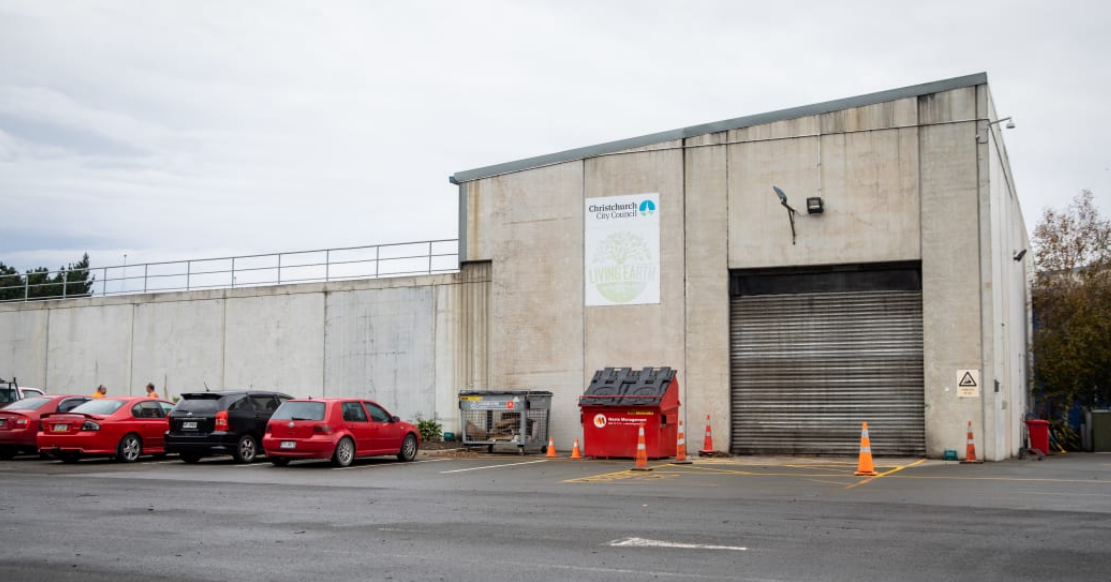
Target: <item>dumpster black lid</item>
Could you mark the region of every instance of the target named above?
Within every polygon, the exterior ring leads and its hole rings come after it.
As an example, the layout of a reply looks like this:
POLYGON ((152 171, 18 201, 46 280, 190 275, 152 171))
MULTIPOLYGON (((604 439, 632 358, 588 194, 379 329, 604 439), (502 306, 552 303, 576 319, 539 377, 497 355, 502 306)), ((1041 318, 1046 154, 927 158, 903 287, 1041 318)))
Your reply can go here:
POLYGON ((677 373, 669 367, 655 368, 648 367, 636 372, 630 368, 606 368, 595 372, 590 384, 580 398, 580 405, 615 406, 640 406, 660 404, 677 373))

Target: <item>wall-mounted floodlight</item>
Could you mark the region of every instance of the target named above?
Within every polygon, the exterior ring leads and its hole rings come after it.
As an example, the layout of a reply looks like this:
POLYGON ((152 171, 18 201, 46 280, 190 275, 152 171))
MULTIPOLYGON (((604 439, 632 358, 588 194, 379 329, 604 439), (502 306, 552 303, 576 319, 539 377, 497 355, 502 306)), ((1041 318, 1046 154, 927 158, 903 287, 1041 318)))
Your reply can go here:
POLYGON ((977 133, 977 139, 979 143, 987 143, 987 137, 991 130, 991 126, 999 124, 1003 122, 1007 122, 1005 126, 1008 129, 1014 129, 1016 126, 1011 116, 988 122, 985 127, 983 135, 977 133))
POLYGON ((824 212, 824 208, 823 201, 821 197, 808 197, 806 201, 808 214, 821 214, 824 212))
POLYGON ((1027 252, 1027 249, 1022 249, 1022 250, 1015 253, 1013 257, 1014 262, 1015 261, 1021 261, 1027 252))
POLYGON ((795 237, 796 239, 793 217, 796 212, 788 203, 787 196, 781 189, 774 185, 773 184, 773 189, 779 198, 782 206, 783 206, 787 209, 792 233, 792 244, 795 245, 795 237))

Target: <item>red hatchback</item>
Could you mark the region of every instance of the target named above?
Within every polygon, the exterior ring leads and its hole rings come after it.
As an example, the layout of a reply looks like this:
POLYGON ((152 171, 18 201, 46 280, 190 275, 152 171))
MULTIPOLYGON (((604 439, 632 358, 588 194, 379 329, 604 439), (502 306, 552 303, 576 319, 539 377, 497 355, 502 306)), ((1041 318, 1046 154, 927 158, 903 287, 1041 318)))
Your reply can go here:
POLYGON ((10 459, 20 452, 37 453, 37 438, 40 416, 56 412, 66 412, 91 399, 87 396, 69 395, 47 395, 23 398, 0 410, 0 459, 10 459))
POLYGON ((392 415, 377 403, 368 400, 340 398, 326 398, 317 400, 290 400, 283 403, 269 419, 263 441, 263 446, 267 456, 274 465, 283 466, 295 459, 330 459, 335 466, 349 466, 355 458, 395 454, 400 461, 411 461, 416 457, 420 444, 419 434, 415 426, 392 415))
POLYGON ((164 436, 169 427, 166 414, 174 407, 170 402, 143 397, 110 397, 91 400, 66 413, 57 413, 41 416, 38 438, 38 451, 50 453, 67 463, 77 462, 82 456, 113 456, 121 462, 134 462, 143 454, 164 454, 164 436))

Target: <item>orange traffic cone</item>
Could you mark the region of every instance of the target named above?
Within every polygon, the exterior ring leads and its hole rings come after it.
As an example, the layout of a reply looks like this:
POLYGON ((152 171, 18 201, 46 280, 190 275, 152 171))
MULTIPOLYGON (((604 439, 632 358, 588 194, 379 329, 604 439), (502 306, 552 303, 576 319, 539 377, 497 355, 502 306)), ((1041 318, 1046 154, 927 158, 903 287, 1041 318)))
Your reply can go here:
POLYGON ((577 438, 574 439, 574 444, 571 455, 570 459, 580 459, 582 458, 579 445, 579 442, 577 438))
POLYGON ((874 469, 873 461, 871 451, 867 422, 863 422, 858 467, 854 475, 859 476, 876 476, 877 474, 874 469))
POLYGON ((676 461, 672 464, 693 464, 693 462, 687 459, 686 452, 685 433, 684 435, 683 421, 679 420, 677 440, 677 444, 676 461))
POLYGON ((554 444, 554 440, 551 436, 549 439, 549 444, 547 448, 546 457, 550 458, 554 458, 557 456, 554 444))
POLYGON ((967 440, 966 459, 960 462, 963 464, 980 464, 984 462, 977 459, 975 451, 974 441, 971 420, 968 423, 967 440))
POLYGON ((703 449, 698 452, 701 454, 708 454, 714 451, 712 440, 712 434, 709 414, 706 415, 706 425, 703 449))
POLYGON ((636 466, 631 470, 638 471, 651 471, 652 469, 647 466, 647 455, 645 441, 644 426, 639 427, 637 450, 636 451, 636 466))

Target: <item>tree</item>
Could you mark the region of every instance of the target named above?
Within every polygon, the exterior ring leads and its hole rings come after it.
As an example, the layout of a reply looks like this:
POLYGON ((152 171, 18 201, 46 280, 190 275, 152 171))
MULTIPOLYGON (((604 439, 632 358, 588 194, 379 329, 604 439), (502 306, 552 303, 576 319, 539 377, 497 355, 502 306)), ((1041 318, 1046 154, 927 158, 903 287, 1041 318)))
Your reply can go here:
POLYGON ((95 279, 89 270, 89 257, 86 252, 81 260, 53 271, 41 267, 27 271, 25 275, 20 275, 16 269, 7 266, 0 262, 0 301, 9 300, 63 298, 90 296, 95 279))
POLYGON ((1093 203, 1093 194, 1086 190, 1076 196, 1064 212, 1046 209, 1035 228, 1033 241, 1036 272, 1032 292, 1034 323, 1033 343, 1035 392, 1041 410, 1055 420, 1061 418, 1075 405, 1095 406, 1111 404, 1111 221, 1102 218, 1093 203))

